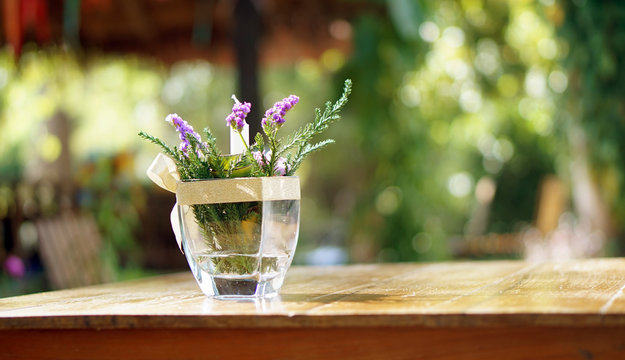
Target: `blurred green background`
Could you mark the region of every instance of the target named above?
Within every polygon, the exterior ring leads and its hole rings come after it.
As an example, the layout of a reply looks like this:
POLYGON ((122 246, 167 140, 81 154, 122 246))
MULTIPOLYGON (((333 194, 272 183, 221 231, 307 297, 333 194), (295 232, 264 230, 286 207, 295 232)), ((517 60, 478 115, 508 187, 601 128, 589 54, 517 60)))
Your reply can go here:
MULTIPOLYGON (((297 94, 302 101, 287 115, 286 133, 313 119, 313 109, 338 96, 345 77, 354 80, 353 94, 341 120, 328 133, 337 143, 310 158, 298 172, 303 185, 302 217, 296 264, 323 264, 464 259, 523 258, 535 260, 624 255, 625 249, 625 4, 617 1, 493 0, 286 2, 276 0, 257 3, 263 31, 259 41, 258 80, 261 112, 289 94, 297 94)), ((167 114, 177 112, 197 129, 209 126, 227 150, 228 134, 224 119, 231 109, 231 94, 238 92, 233 26, 237 22, 234 2, 146 0, 137 2, 151 11, 122 11, 134 37, 121 42, 110 32, 97 38, 98 22, 87 21, 127 7, 114 0, 68 2, 59 10, 43 1, 22 1, 22 7, 3 6, 0 62, 0 297, 56 288, 49 273, 71 261, 60 254, 46 260, 41 244, 47 236, 45 222, 67 212, 89 214, 102 241, 101 261, 111 281, 186 269, 184 257, 177 249, 167 220, 175 197, 151 184, 144 173, 158 149, 136 136, 141 129, 175 144, 178 136, 164 120, 167 114), (164 20, 157 17, 167 5, 181 10, 164 20)))

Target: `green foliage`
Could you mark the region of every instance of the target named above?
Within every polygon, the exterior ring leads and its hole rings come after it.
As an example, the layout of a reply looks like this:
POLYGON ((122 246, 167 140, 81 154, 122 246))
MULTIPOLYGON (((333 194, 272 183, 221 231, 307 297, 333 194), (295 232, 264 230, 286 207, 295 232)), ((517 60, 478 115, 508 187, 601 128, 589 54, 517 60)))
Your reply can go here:
POLYGON ((585 135, 585 144, 592 167, 593 178, 602 194, 602 198, 611 207, 616 234, 622 239, 625 233, 625 69, 625 3, 617 1, 599 1, 571 2, 565 1, 559 3, 558 9, 562 12, 564 18, 558 32, 570 49, 563 63, 569 74, 569 88, 563 95, 560 118, 563 135, 572 147, 579 146, 580 139, 574 139, 572 129, 581 128, 585 135))
POLYGON ((554 160, 561 142, 555 139, 553 117, 556 106, 548 78, 551 72, 559 70, 557 63, 560 52, 551 27, 538 13, 537 5, 521 2, 417 1, 388 1, 386 12, 364 14, 354 20, 353 55, 336 78, 351 77, 359 84, 351 98, 351 148, 340 149, 351 155, 341 179, 354 200, 349 232, 352 261, 393 261, 438 260, 451 257, 450 238, 465 235, 465 227, 480 205, 475 197, 479 180, 492 180, 496 185, 495 198, 488 204, 490 217, 484 222, 482 232, 513 232, 533 221, 539 183, 544 176, 554 172, 554 160), (556 48, 555 54, 537 51, 541 42, 556 48), (537 79, 538 86, 533 86, 532 79, 537 79))

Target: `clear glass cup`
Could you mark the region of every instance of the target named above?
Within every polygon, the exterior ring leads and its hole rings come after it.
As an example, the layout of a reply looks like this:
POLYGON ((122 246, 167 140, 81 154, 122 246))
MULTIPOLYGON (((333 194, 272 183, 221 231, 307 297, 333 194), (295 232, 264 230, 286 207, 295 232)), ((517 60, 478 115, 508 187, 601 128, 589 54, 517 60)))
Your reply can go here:
POLYGON ((183 251, 200 288, 207 296, 226 299, 255 298, 265 298, 276 296, 283 283, 287 271, 292 261, 298 239, 300 212, 300 200, 266 201, 188 205, 178 205, 178 216, 181 230, 183 251))

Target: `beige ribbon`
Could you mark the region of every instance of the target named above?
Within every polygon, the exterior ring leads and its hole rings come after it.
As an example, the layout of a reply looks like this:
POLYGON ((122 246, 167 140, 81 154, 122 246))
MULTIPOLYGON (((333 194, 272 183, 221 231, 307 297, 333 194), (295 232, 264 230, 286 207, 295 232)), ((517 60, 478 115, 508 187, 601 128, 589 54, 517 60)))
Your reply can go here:
MULTIPOLYGON (((175 161, 161 153, 159 153, 155 158, 147 170, 147 175, 155 184, 164 189, 174 193, 176 192, 177 186, 180 179, 176 169, 175 161)), ((176 203, 172 209, 170 216, 170 220, 173 231, 180 250, 182 251, 182 236, 178 218, 178 203, 176 203)))
POLYGON ((161 153, 159 153, 152 162, 147 171, 147 176, 156 184, 160 187, 171 192, 176 192, 177 184, 180 180, 175 162, 169 157, 161 153))
POLYGON ((257 177, 201 180, 181 181, 177 172, 175 162, 170 158, 159 152, 147 171, 148 177, 156 184, 162 188, 176 194, 177 201, 170 214, 170 221, 179 247, 182 251, 181 241, 182 237, 178 216, 178 205, 187 205, 244 202, 259 201, 300 200, 300 186, 298 177, 286 177, 282 176, 268 177, 257 177))
POLYGON ((228 203, 262 201, 285 200, 300 200, 299 181, 298 177, 283 177, 259 177, 216 179, 179 182, 176 191, 176 195, 178 203, 184 205, 228 203))

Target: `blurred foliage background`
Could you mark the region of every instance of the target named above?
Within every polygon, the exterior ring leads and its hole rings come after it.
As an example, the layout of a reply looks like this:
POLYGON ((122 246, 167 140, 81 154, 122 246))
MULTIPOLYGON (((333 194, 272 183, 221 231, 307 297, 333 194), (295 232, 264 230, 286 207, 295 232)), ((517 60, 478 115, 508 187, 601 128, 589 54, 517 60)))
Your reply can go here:
MULTIPOLYGON (((291 93, 302 99, 290 114, 284 130, 291 131, 313 118, 313 109, 336 97, 345 78, 353 79, 355 89, 342 119, 329 132, 338 142, 310 159, 298 172, 303 184, 301 231, 295 263, 308 264, 390 261, 436 261, 452 259, 525 258, 536 259, 623 255, 625 214, 625 139, 624 114, 625 4, 615 1, 498 0, 382 1, 347 1, 351 16, 328 18, 328 33, 348 46, 324 46, 318 55, 295 53, 286 60, 262 62, 258 73, 263 110, 291 93)), ((176 111, 197 128, 210 127, 226 150, 228 135, 223 118, 230 112, 232 93, 236 93, 236 66, 231 62, 200 59, 170 61, 144 55, 79 50, 73 47, 26 43, 20 57, 9 44, 0 51, 0 249, 0 297, 50 288, 48 262, 41 261, 39 219, 52 217, 69 209, 92 214, 104 247, 100 257, 118 280, 185 268, 166 220, 175 199, 149 183, 144 172, 158 149, 135 136, 141 129, 174 143, 178 137, 163 119, 176 111)))

